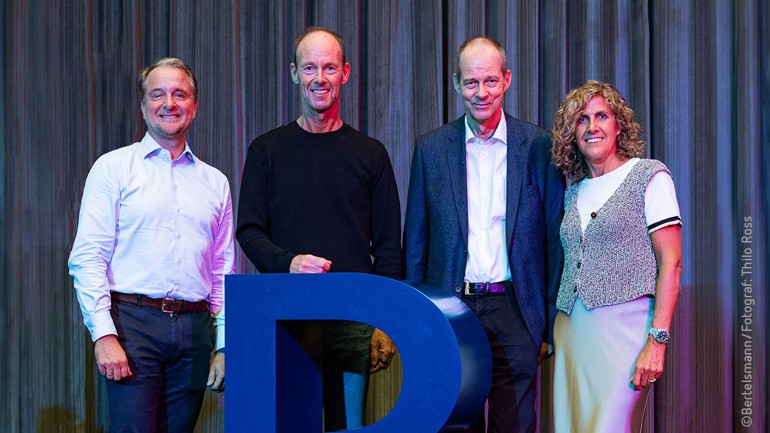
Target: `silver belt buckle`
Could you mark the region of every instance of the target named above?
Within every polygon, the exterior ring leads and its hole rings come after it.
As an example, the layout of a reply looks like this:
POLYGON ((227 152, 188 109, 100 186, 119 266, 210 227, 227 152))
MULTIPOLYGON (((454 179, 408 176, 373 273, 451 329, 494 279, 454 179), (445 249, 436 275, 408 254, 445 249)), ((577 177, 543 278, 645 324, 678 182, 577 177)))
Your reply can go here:
POLYGON ((464 294, 468 296, 473 296, 484 293, 488 293, 489 289, 489 282, 481 283, 475 283, 465 282, 465 285, 464 294), (470 287, 472 283, 474 285, 474 291, 472 294, 470 291, 470 287), (483 287, 484 290, 480 292, 476 290, 475 289, 480 287, 483 287))

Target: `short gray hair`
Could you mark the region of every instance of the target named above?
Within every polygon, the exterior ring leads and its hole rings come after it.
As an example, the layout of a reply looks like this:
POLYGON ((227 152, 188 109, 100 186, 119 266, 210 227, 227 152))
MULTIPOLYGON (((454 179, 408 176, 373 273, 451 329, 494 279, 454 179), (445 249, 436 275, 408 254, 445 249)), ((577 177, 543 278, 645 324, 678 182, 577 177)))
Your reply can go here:
POLYGON ((152 64, 144 68, 139 72, 137 82, 137 88, 140 100, 143 101, 146 90, 146 80, 150 73, 155 69, 162 66, 176 67, 183 71, 188 78, 191 84, 194 101, 198 102, 198 91, 197 80, 191 68, 181 60, 177 58, 168 57, 157 60, 152 64))

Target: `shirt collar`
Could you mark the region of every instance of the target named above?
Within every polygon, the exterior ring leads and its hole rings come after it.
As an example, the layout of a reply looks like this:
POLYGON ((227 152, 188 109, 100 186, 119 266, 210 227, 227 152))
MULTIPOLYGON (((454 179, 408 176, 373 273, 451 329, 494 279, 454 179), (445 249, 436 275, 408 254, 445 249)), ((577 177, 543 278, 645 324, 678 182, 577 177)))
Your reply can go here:
MULTIPOLYGON (((503 113, 496 128, 494 133, 487 141, 495 139, 499 141, 504 144, 507 144, 507 124, 505 120, 505 114, 503 113)), ((468 116, 466 113, 464 122, 465 126, 465 142, 467 143, 473 138, 475 138, 475 136, 470 128, 468 121, 468 116)))
MULTIPOLYGON (((153 154, 159 153, 162 149, 162 148, 154 139, 151 135, 147 132, 143 138, 140 143, 140 148, 142 156, 145 158, 153 154)), ((195 156, 192 152, 187 142, 185 142, 185 148, 180 158, 185 157, 186 159, 194 164, 197 162, 195 156)))

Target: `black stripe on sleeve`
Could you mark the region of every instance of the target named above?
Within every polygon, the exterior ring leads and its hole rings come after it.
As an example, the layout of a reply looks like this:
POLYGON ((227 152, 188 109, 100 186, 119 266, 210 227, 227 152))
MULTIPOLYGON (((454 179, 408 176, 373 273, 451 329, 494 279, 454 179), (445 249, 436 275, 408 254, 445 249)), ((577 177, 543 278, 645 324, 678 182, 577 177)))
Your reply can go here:
POLYGON ((647 227, 648 231, 649 232, 660 226, 665 225, 671 225, 668 223, 676 222, 676 224, 681 225, 682 225, 681 220, 679 216, 675 216, 673 217, 667 218, 652 224, 647 227))

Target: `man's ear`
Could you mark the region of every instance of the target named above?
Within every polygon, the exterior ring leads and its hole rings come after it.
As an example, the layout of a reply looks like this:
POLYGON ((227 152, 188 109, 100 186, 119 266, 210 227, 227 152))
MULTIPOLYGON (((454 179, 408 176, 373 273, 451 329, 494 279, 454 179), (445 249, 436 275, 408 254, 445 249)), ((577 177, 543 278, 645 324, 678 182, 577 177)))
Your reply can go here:
POLYGON ((459 80, 455 72, 453 75, 453 82, 454 88, 458 94, 461 94, 461 86, 459 80))
POLYGON ((346 62, 343 66, 342 71, 343 75, 342 84, 345 84, 348 80, 350 76, 351 68, 350 64, 346 62))
POLYGON ((297 74, 297 68, 295 64, 291 62, 290 67, 290 74, 294 83, 299 84, 300 81, 297 74))
POLYGON ((512 73, 509 69, 504 72, 504 92, 507 91, 510 85, 512 77, 512 73))

